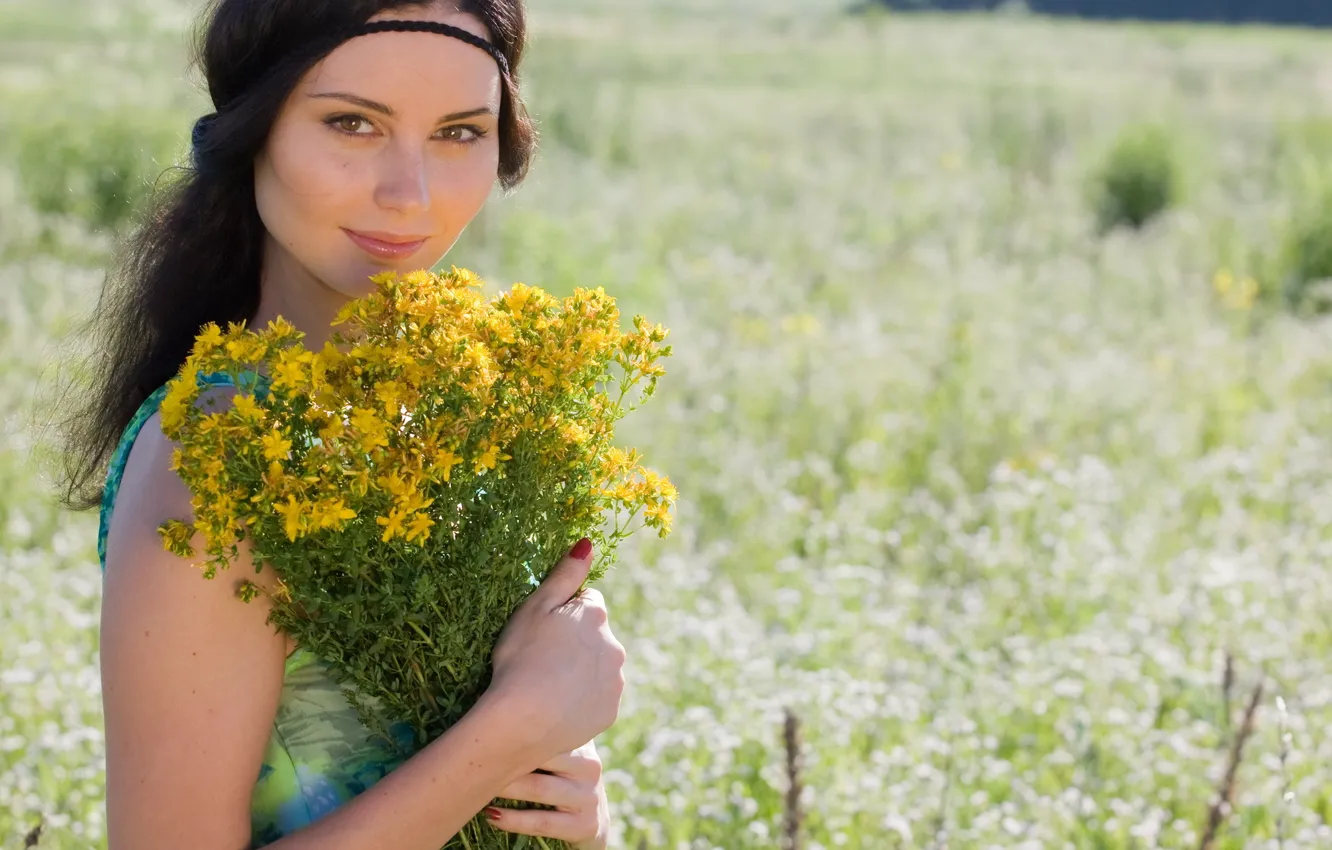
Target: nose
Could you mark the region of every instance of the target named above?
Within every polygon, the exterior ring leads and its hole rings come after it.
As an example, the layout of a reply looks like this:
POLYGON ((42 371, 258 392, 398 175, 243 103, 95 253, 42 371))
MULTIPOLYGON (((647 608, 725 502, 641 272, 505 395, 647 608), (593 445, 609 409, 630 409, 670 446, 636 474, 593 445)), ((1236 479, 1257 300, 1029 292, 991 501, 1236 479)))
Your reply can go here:
POLYGON ((428 210, 431 203, 428 168, 424 151, 421 147, 399 142, 384 149, 375 189, 375 201, 380 207, 406 213, 417 213, 428 210))

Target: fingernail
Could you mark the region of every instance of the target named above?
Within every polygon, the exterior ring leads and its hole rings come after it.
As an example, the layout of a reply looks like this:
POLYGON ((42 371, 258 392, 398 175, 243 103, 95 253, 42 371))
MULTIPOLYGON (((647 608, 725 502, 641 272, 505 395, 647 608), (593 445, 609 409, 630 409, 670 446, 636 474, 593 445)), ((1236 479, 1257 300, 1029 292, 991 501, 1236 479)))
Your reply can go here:
POLYGON ((484 811, 487 818, 492 821, 496 821, 500 819, 502 815, 499 809, 492 807, 486 807, 484 811))
POLYGON ((592 543, 589 538, 584 537, 578 541, 570 552, 570 556, 577 560, 584 560, 590 555, 592 548, 592 543))

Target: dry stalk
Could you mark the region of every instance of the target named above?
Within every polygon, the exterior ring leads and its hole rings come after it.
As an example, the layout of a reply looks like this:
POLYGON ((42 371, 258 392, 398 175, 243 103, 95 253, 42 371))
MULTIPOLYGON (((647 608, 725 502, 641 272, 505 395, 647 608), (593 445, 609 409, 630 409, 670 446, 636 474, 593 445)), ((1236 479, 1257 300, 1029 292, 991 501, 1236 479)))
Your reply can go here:
POLYGON ((788 786, 785 802, 785 813, 783 833, 783 850, 801 850, 801 833, 803 817, 800 807, 800 799, 802 788, 800 772, 801 768, 801 744, 799 719, 789 707, 784 710, 785 716, 783 737, 785 749, 788 786))
POLYGON ((1237 771, 1242 760, 1244 746, 1254 730, 1256 714, 1263 695, 1263 684, 1261 680, 1255 687, 1244 715, 1243 723, 1232 745, 1226 770, 1216 797, 1209 811, 1207 827, 1199 846, 1199 850, 1212 850, 1220 825, 1232 807, 1237 771))
POLYGON ((1222 690, 1224 718, 1224 731, 1228 736, 1232 726, 1232 708, 1231 704, 1233 687, 1235 680, 1234 657, 1228 650, 1225 655, 1225 661, 1222 684, 1222 690))
POLYGON ((946 846, 946 838, 947 816, 950 792, 952 788, 953 772, 953 756, 950 750, 945 767, 945 777, 938 810, 934 822, 933 836, 930 850, 940 850, 946 846))

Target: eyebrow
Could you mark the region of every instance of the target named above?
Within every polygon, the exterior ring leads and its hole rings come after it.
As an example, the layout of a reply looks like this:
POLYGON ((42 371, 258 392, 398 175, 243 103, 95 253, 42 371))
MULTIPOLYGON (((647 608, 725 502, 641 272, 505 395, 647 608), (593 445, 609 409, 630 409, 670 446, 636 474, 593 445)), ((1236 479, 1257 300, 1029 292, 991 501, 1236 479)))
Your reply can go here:
MULTIPOLYGON (((322 98, 343 100, 390 117, 395 115, 393 109, 385 104, 353 94, 344 92, 309 93, 309 98, 322 98)), ((484 115, 493 115, 493 111, 488 107, 479 108, 452 113, 439 118, 437 123, 444 123, 484 115)))

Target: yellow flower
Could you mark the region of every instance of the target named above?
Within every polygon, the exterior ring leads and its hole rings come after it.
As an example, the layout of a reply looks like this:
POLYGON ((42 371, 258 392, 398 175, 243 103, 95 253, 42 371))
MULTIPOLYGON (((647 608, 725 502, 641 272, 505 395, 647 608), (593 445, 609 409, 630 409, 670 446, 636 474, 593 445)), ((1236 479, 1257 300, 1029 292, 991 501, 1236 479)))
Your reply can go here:
POLYGON ((488 317, 487 326, 497 341, 512 345, 517 339, 512 321, 501 314, 496 314, 488 317))
POLYGON ((293 336, 299 333, 293 325, 283 317, 279 315, 268 323, 267 329, 269 334, 280 338, 293 336))
MULTIPOLYGON (((331 323, 332 326, 346 325, 353 320, 362 316, 364 312, 364 304, 358 300, 353 300, 345 304, 337 313, 331 323)), ((370 277, 372 281, 378 283, 379 281, 375 278, 382 278, 383 274, 370 277)))
POLYGON ((530 373, 535 377, 539 378, 544 386, 553 386, 556 381, 554 372, 546 366, 539 364, 533 364, 530 368, 530 373))
POLYGON ((178 520, 168 520, 160 526, 158 530, 166 550, 180 557, 193 557, 194 552, 191 542, 195 529, 190 525, 178 520))
POLYGON ((271 460, 264 477, 264 482, 267 487, 274 489, 281 487, 285 483, 284 480, 287 477, 282 465, 279 460, 271 460))
POLYGON ((434 499, 424 497, 424 495, 418 491, 414 491, 399 498, 396 503, 397 508, 401 510, 405 514, 410 514, 416 511, 423 510, 434 503, 434 499))
POLYGON ((235 524, 237 515, 237 507, 235 495, 230 492, 214 492, 206 511, 201 513, 215 524, 217 529, 212 536, 219 535, 235 524))
POLYGON ((409 497, 416 492, 416 482, 403 476, 400 472, 394 472, 381 475, 375 480, 386 492, 398 499, 409 497))
POLYGON ((326 345, 325 350, 311 356, 308 362, 310 373, 310 392, 316 392, 324 388, 327 380, 327 371, 331 362, 337 362, 331 359, 326 345))
POLYGON ((220 347, 224 340, 223 334, 217 324, 213 322, 209 322, 203 325, 194 343, 193 352, 200 355, 208 353, 220 347))
POLYGON ((415 287, 420 287, 432 284, 433 278, 427 270, 414 270, 403 276, 403 282, 415 287))
POLYGON ((505 301, 506 305, 511 312, 515 314, 522 313, 531 295, 531 288, 521 283, 515 283, 511 289, 510 293, 506 296, 505 301))
POLYGON ((659 529, 659 536, 664 537, 671 531, 672 519, 667 504, 658 504, 645 509, 645 525, 659 529))
POLYGON ((486 370, 492 367, 494 363, 487 346, 482 342, 478 342, 474 341, 467 344, 466 351, 466 355, 472 366, 477 369, 482 370, 486 370))
POLYGON ((274 377, 271 385, 276 389, 281 388, 288 388, 294 391, 300 390, 305 380, 307 363, 312 359, 313 355, 305 349, 287 348, 282 351, 274 368, 274 377))
POLYGON ((208 457, 201 465, 201 470, 210 484, 216 484, 216 482, 222 475, 225 470, 225 465, 221 457, 214 455, 208 457))
POLYGON ((320 428, 319 433, 320 439, 327 443, 331 442, 341 436, 344 431, 344 424, 340 416, 336 413, 327 419, 326 423, 320 428))
POLYGON ((260 339, 252 334, 242 331, 226 342, 225 348, 227 356, 237 361, 244 363, 256 362, 263 358, 267 350, 266 344, 260 339))
POLYGON ((169 438, 184 422, 188 405, 179 400, 168 395, 162 402, 159 408, 162 430, 169 438))
POLYGON ((480 474, 485 470, 491 470, 495 469, 499 461, 511 459, 509 455, 500 453, 498 446, 494 445, 490 445, 483 450, 481 454, 474 460, 474 470, 476 474, 480 474))
POLYGON ((415 542, 418 540, 423 540, 427 538, 434 523, 433 519, 427 514, 419 512, 413 515, 407 527, 406 538, 409 542, 415 542))
POLYGON ((440 470, 441 480, 448 483, 451 479, 451 473, 453 468, 462 462, 462 458, 453 452, 447 449, 437 449, 432 456, 432 460, 435 467, 440 470))
POLYGON ((288 495, 286 504, 279 503, 275 507, 276 512, 283 518, 284 530, 289 540, 293 542, 303 533, 305 524, 303 521, 307 514, 309 506, 292 496, 288 495))
POLYGON ((279 461, 288 457, 292 444, 290 440, 285 439, 279 431, 273 429, 261 439, 265 459, 271 461, 279 461))
POLYGON ((605 465, 607 474, 612 476, 628 469, 637 462, 636 453, 632 453, 617 447, 612 447, 607 450, 603 461, 605 465))
POLYGON ((368 493, 371 480, 370 471, 365 465, 352 468, 343 468, 343 477, 350 493, 358 498, 362 498, 368 493))
POLYGON ((400 412, 402 401, 402 387, 396 380, 386 380, 375 385, 375 396, 383 406, 386 416, 392 417, 400 412))
POLYGON ((652 494, 655 498, 668 501, 672 501, 677 498, 678 492, 673 484, 667 479, 649 471, 644 474, 648 477, 645 483, 645 490, 652 494))
POLYGON ((576 422, 571 422, 566 424, 562 430, 562 436, 565 442, 580 445, 587 442, 590 438, 589 432, 576 422))
POLYGON ((248 394, 238 394, 233 397, 233 411, 244 421, 246 420, 257 423, 263 420, 263 412, 256 402, 253 396, 248 394))
POLYGON ((670 487, 669 482, 656 472, 644 468, 641 472, 643 479, 641 486, 642 490, 647 493, 660 493, 664 487, 670 487))
POLYGON ((189 409, 198 395, 199 390, 193 374, 187 374, 173 379, 166 394, 159 407, 163 432, 171 438, 184 423, 189 409))
POLYGON ((206 436, 220 426, 222 422, 222 414, 218 413, 207 413, 200 417, 197 424, 197 434, 200 436, 206 436))
POLYGON ((388 517, 381 516, 376 518, 376 523, 386 528, 381 538, 381 542, 387 542, 395 536, 400 535, 404 533, 403 522, 406 516, 405 512, 396 508, 391 510, 388 517))
POLYGON ((317 503, 312 510, 311 521, 321 529, 341 527, 343 523, 356 517, 356 512, 346 506, 345 501, 340 498, 329 501, 317 503))
POLYGON ((354 408, 351 423, 352 427, 358 431, 361 436, 361 448, 368 452, 377 447, 388 447, 388 441, 387 432, 388 424, 377 416, 374 410, 366 408, 354 408))

